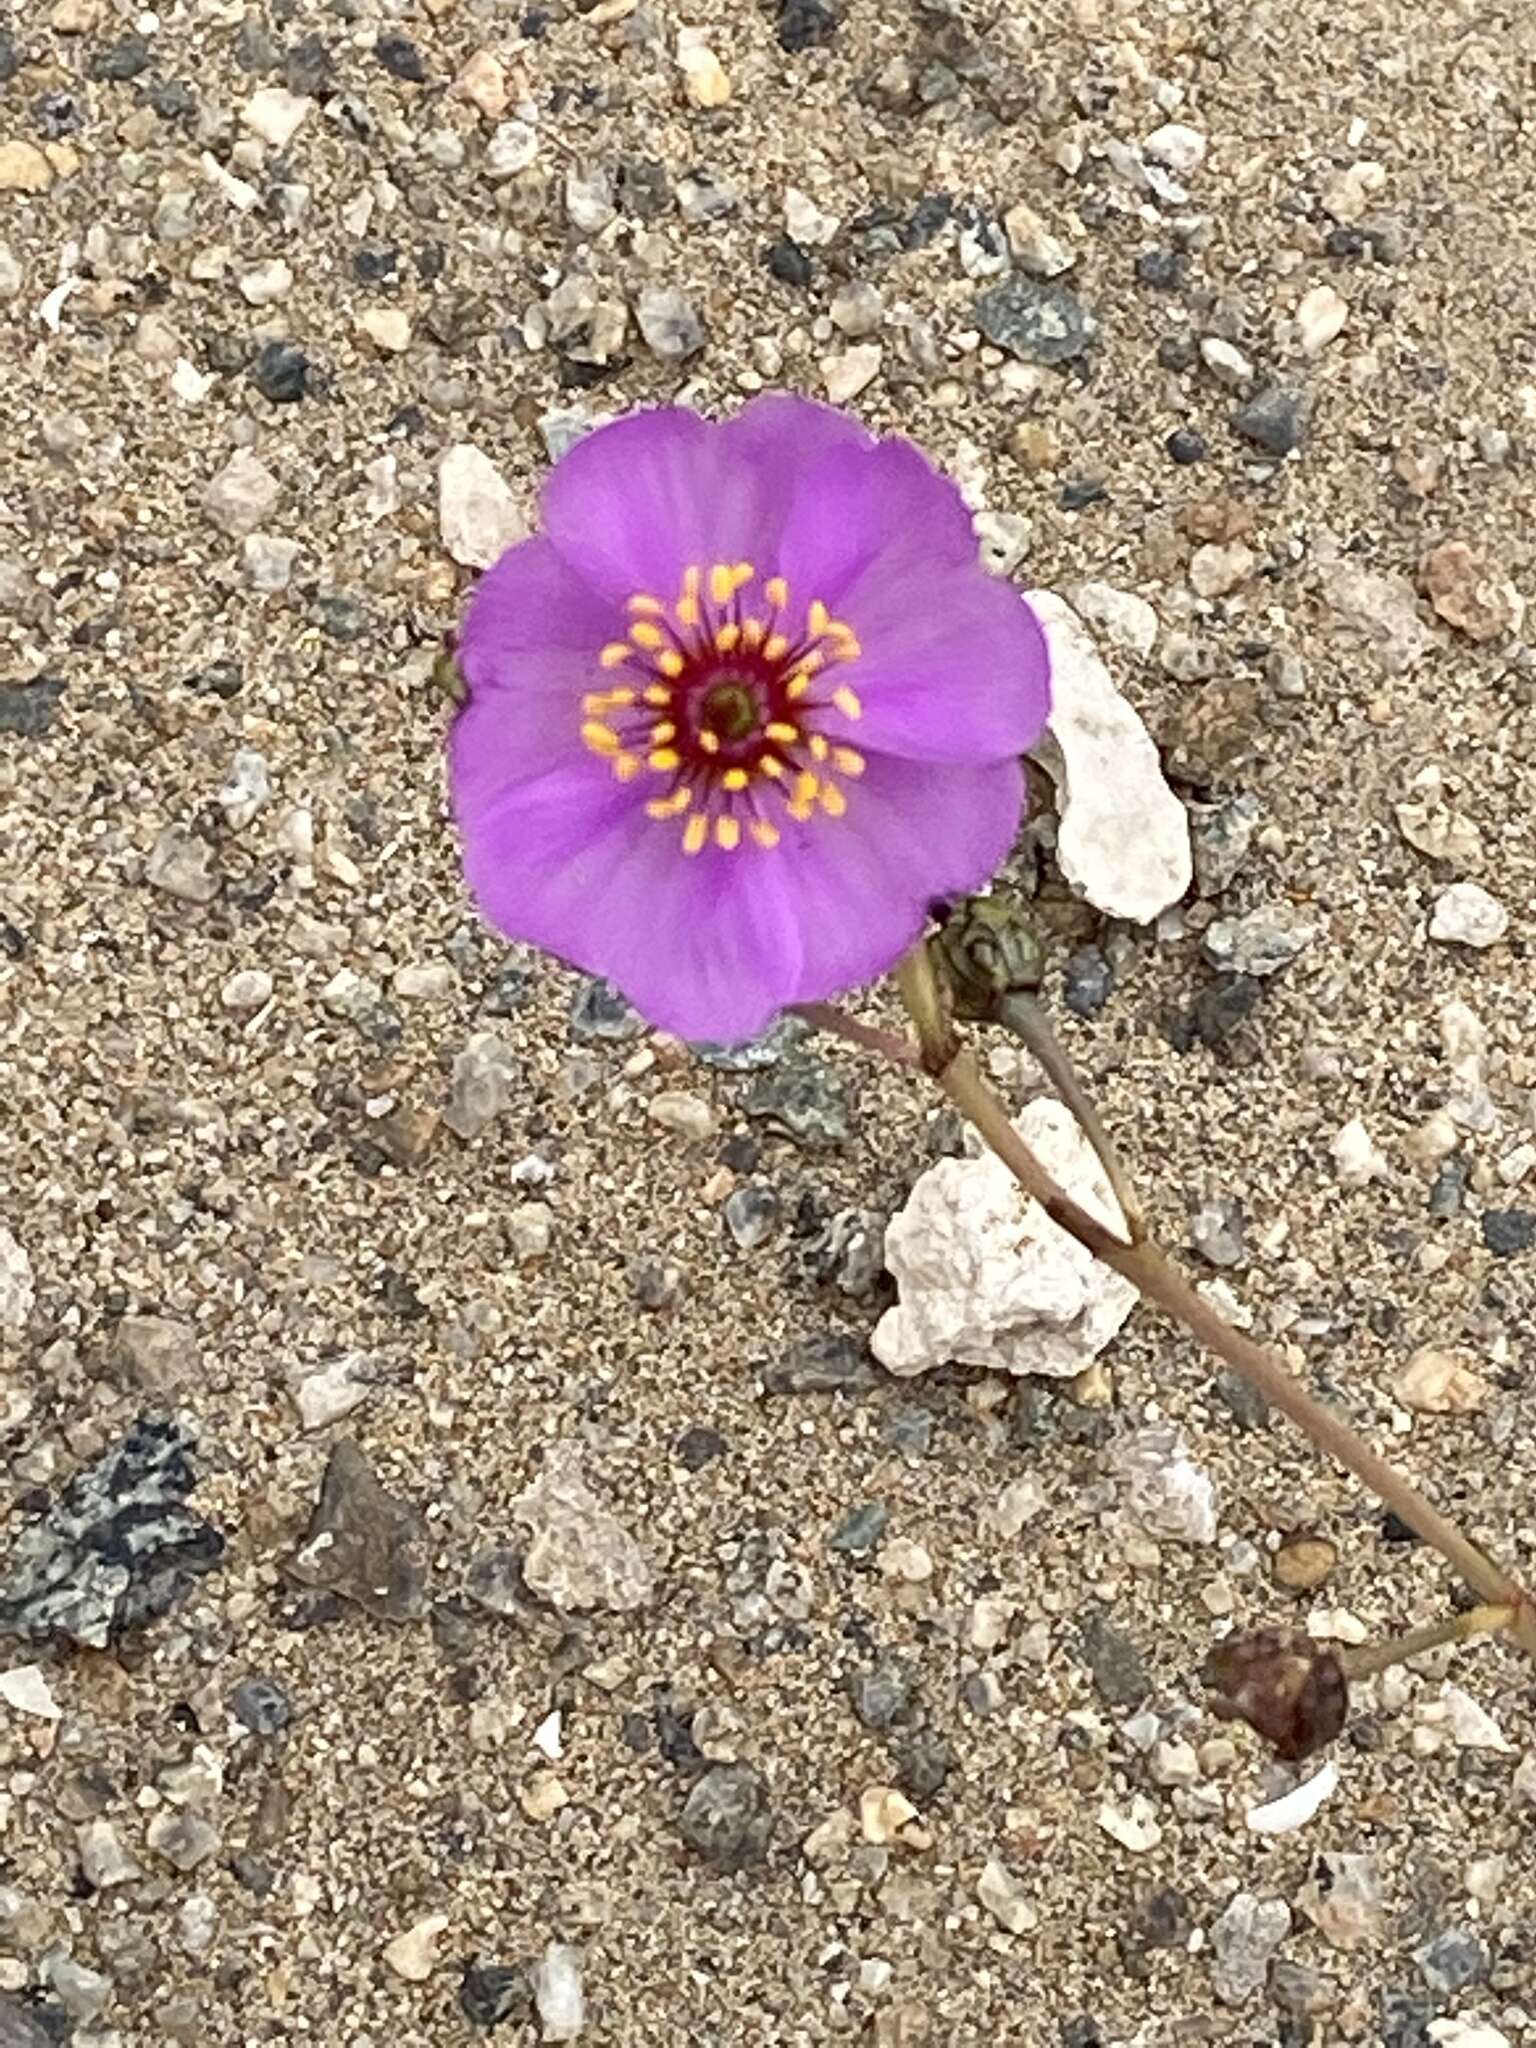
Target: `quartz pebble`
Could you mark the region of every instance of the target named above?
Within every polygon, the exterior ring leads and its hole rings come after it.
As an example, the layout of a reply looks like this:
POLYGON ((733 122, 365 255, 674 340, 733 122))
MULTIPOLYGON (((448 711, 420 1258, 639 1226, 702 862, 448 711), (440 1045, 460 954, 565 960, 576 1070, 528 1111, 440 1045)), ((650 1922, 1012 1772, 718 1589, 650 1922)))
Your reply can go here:
POLYGON ((977 1896, 982 1906, 1005 1931, 1014 1934, 1026 1933, 1039 1924, 1039 1913, 1033 1901, 1037 1886, 1020 1880, 998 1858, 989 1858, 977 1883, 977 1896))
POLYGON ((19 1331, 25 1327, 31 1312, 35 1295, 32 1263, 26 1250, 5 1225, 0 1223, 0 1329, 19 1331))
MULTIPOLYGON (((898 1286, 899 1302, 880 1319, 871 1341, 876 1356, 893 1374, 912 1375, 949 1362, 978 1365, 1013 1373, 1073 1377, 1097 1356, 1128 1316, 1136 1296, 1130 1284, 1095 1261, 1027 1198, 993 1153, 974 1159, 943 1159, 923 1174, 886 1232, 886 1263, 898 1286)), ((1100 1165, 1067 1109, 1042 1097, 1023 1110, 1015 1126, 1064 1187, 1112 1228, 1118 1227, 1116 1206, 1100 1165)))
POLYGON ((829 400, 835 404, 845 404, 865 391, 879 373, 883 359, 883 350, 879 344, 864 343, 822 358, 820 365, 823 381, 829 400))
POLYGON ((439 524, 444 546, 455 561, 475 569, 487 568, 509 547, 525 536, 527 528, 514 495, 489 457, 471 442, 453 443, 442 455, 438 472, 439 524))
POLYGON ((1484 950, 1500 942, 1509 930, 1509 915, 1502 903, 1480 884, 1469 880, 1450 885, 1437 896, 1429 921, 1428 930, 1430 938, 1441 943, 1462 945, 1475 950, 1484 950))
POLYGON ((394 1975, 408 1983, 425 1983, 436 1966, 439 1940, 450 1924, 447 1915, 435 1913, 424 1917, 389 1942, 383 1950, 384 1961, 394 1975))
POLYGON ((1386 1160, 1376 1147, 1363 1121, 1357 1117, 1341 1127, 1329 1145, 1337 1181, 1345 1188, 1358 1189, 1386 1176, 1388 1169, 1386 1160))
POLYGON ((1109 1452, 1109 1468, 1125 1483, 1127 1507, 1149 1536, 1203 1547, 1215 1542, 1217 1523, 1215 1487, 1208 1474, 1191 1460, 1177 1430, 1159 1423, 1120 1439, 1109 1452))
POLYGON ((1028 596, 1045 629, 1052 660, 1053 698, 1047 737, 1034 752, 1057 783, 1061 810, 1056 853, 1065 877, 1096 909, 1139 923, 1149 923, 1183 895, 1192 879, 1193 861, 1188 814, 1164 779, 1158 750, 1137 713, 1120 692, 1075 612, 1056 594, 1037 590, 1028 596))
POLYGON ((315 105, 312 99, 291 92, 281 86, 268 86, 260 89, 251 95, 241 112, 242 123, 276 152, 286 148, 315 105))
POLYGON ((1303 352, 1309 356, 1319 354, 1341 333, 1349 317, 1349 304, 1331 286, 1324 284, 1315 287, 1304 295, 1296 310, 1297 329, 1303 352))
POLYGON ((624 1613, 647 1605, 655 1593, 653 1568, 629 1531, 593 1494, 582 1475, 580 1447, 571 1441, 550 1446, 538 1476, 513 1504, 513 1513, 530 1530, 523 1570, 529 1589, 564 1614, 594 1609, 624 1613))
POLYGON ((1273 1954, 1292 1929, 1291 1908, 1281 1899, 1262 1899, 1247 1890, 1236 1893, 1211 1928, 1209 1936, 1213 1959, 1212 1982, 1217 1997, 1226 2005, 1243 2005, 1264 1986, 1273 1954))
POLYGON ((1393 1380, 1393 1390, 1398 1400, 1416 1412, 1432 1414, 1460 1414, 1476 1412, 1486 1404, 1489 1389, 1474 1360, 1464 1354, 1434 1346, 1424 1346, 1415 1351, 1393 1380))
POLYGON ((276 507, 282 489, 279 481, 250 449, 239 448, 208 485, 203 496, 204 507, 213 524, 232 538, 242 538, 264 524, 276 507))
POLYGON ((532 1972, 534 2000, 542 2028, 542 2038, 546 2043, 571 2041, 579 2037, 585 2025, 585 1999, 582 1975, 582 1952, 574 1946, 551 1940, 532 1972))

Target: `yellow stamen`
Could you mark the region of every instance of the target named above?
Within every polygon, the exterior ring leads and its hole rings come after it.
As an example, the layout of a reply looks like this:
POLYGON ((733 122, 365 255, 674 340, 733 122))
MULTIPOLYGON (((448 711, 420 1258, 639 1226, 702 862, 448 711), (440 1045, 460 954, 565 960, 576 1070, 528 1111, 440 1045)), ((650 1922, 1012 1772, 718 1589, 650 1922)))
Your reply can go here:
POLYGON ((632 754, 622 752, 612 758, 613 771, 620 782, 629 782, 640 773, 642 764, 638 757, 632 754))
POLYGON ((716 563, 711 569, 709 583, 711 601, 716 605, 724 605, 732 596, 735 586, 733 570, 730 565, 716 563))
POLYGON ((689 808, 692 801, 692 793, 686 786, 679 786, 665 797, 648 801, 645 807, 647 815, 654 819, 664 819, 678 815, 689 808))
POLYGON ((675 615, 680 624, 690 628, 697 627, 700 622, 701 610, 697 599, 690 596, 680 598, 675 608, 675 615))
POLYGON ((582 712, 589 716, 599 715, 612 709, 627 707, 635 703, 637 694, 634 690, 625 688, 587 694, 582 701, 582 712))
POLYGON ((771 662, 778 662, 788 652, 789 642, 786 636, 781 633, 774 633, 766 641, 763 648, 764 658, 771 662))
MULTIPOLYGON (((663 675, 675 679, 682 675, 686 666, 684 658, 676 649, 666 649, 657 656, 657 665, 663 675)), ((648 689, 646 696, 648 702, 655 701, 648 689)), ((667 693, 663 692, 662 697, 666 699, 667 693)))
POLYGON ((755 566, 748 562, 737 562, 731 571, 733 591, 743 588, 755 578, 756 574, 755 566))
POLYGON ((767 580, 764 587, 768 603, 778 610, 782 610, 787 607, 789 599, 789 584, 783 576, 774 576, 767 580))
POLYGON ((688 856, 696 855, 702 851, 709 835, 709 820, 701 814, 696 813, 688 819, 682 841, 683 852, 688 856))
POLYGON ((617 735, 607 726, 595 721, 590 721, 582 725, 580 735, 584 743, 591 751, 605 757, 612 757, 620 753, 620 742, 617 735))
POLYGON ((836 644, 836 658, 847 661, 857 659, 862 651, 860 643, 853 629, 843 621, 832 620, 828 628, 829 634, 836 644))
POLYGON ((855 749, 845 746, 840 746, 833 749, 832 757, 834 764, 840 772, 854 780, 863 774, 866 766, 865 757, 855 749))
POLYGON ((631 628, 631 639, 635 646, 649 650, 659 649, 665 645, 665 637, 661 628, 651 621, 642 619, 636 621, 631 628))
POLYGON ((672 700, 672 692, 660 683, 647 686, 643 694, 643 701, 649 706, 660 708, 670 707, 672 700))
POLYGON ((831 750, 829 743, 824 736, 818 733, 808 735, 807 745, 813 759, 824 762, 828 759, 831 750))
POLYGON ((820 638, 827 634, 831 621, 831 617, 827 607, 820 599, 812 601, 808 609, 807 620, 808 630, 813 637, 820 638))
POLYGON ((718 753, 721 743, 718 734, 708 729, 701 729, 696 736, 696 744, 707 754, 714 755, 718 753))
POLYGON ((670 772, 681 766, 681 756, 672 748, 658 748, 647 756, 650 768, 657 772, 670 772))
POLYGON ((628 609, 637 614, 659 617, 665 613, 665 607, 661 601, 653 596, 641 593, 630 596, 627 602, 628 609))
POLYGON ((803 656, 800 665, 800 670, 808 677, 818 672, 826 666, 826 656, 822 650, 813 648, 803 656))
POLYGON ((702 585, 702 571, 698 565, 690 565, 684 569, 681 591, 681 600, 698 600, 702 585))
POLYGON ((764 622, 752 616, 742 622, 741 644, 751 650, 761 646, 766 633, 764 622))
POLYGON ((750 778, 748 772, 743 768, 737 766, 726 770, 721 777, 721 786, 728 791, 740 791, 748 786, 750 778))
POLYGON ((626 642, 612 642, 603 648, 599 658, 601 666, 606 669, 613 669, 626 663, 632 658, 633 648, 626 642))
POLYGON ((715 646, 720 653, 727 654, 734 650, 741 638, 741 626, 735 622, 727 622, 718 629, 715 635, 715 646))
POLYGON ((808 822, 814 813, 814 802, 804 803, 797 801, 791 801, 788 806, 789 815, 798 823, 808 822))
POLYGON ((754 820, 750 827, 751 835, 758 845, 770 850, 779 845, 780 835, 777 828, 768 820, 754 820))
POLYGON ((732 851, 738 847, 741 837, 741 828, 739 820, 735 816, 723 815, 715 819, 714 834, 716 842, 723 850, 732 851))
POLYGON ((796 779, 792 795, 792 802, 797 805, 813 805, 820 786, 818 777, 810 771, 802 771, 796 779))
POLYGON ((757 763, 759 772, 770 779, 779 780, 783 778, 787 771, 784 763, 777 756, 766 755, 757 763))
POLYGON ((835 818, 842 817, 846 811, 846 799, 841 789, 834 783, 827 781, 822 784, 820 790, 820 800, 823 807, 829 815, 835 818))
POLYGON ((811 687, 811 676, 803 672, 798 672, 790 678, 786 687, 786 694, 791 701, 797 701, 803 698, 811 687))
POLYGON ((862 715, 862 706, 861 701, 855 691, 847 685, 839 685, 832 693, 832 703, 849 721, 858 721, 862 715))
POLYGON ((660 721, 652 727, 650 738, 653 746, 661 748, 676 737, 676 725, 669 721, 660 721))

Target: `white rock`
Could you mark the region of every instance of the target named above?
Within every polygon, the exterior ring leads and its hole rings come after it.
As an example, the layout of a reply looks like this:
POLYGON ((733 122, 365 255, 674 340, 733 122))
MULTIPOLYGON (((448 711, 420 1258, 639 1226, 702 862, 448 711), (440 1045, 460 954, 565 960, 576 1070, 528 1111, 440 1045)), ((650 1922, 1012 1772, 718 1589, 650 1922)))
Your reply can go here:
POLYGON ((509 1105, 513 1085, 522 1065, 512 1045, 496 1031, 474 1031, 454 1060, 449 1101, 443 1119, 455 1135, 468 1142, 478 1138, 509 1105))
POLYGON ((514 176, 531 165, 537 155, 538 139, 535 130, 522 119, 512 119, 497 126, 487 147, 484 163, 484 174, 491 182, 502 182, 514 176))
POLYGON ((1020 1880, 996 1857, 986 1862, 977 1884, 977 1897, 983 1907, 1003 1929, 1012 1934, 1021 1934, 1038 1926, 1039 1916, 1033 1900, 1038 1887, 1020 1880))
POLYGON ((841 225, 840 216, 822 210, 807 194, 795 187, 789 187, 785 193, 783 212, 786 230, 791 238, 806 247, 824 246, 833 240, 841 225))
POLYGON ((58 1721, 63 1713, 53 1697, 41 1667, 31 1664, 11 1668, 0 1673, 0 1700, 18 1713, 49 1721, 58 1721))
POLYGON ((319 1371, 304 1376, 294 1389, 293 1397, 303 1427, 307 1432, 322 1429, 354 1412, 368 1398, 370 1361, 365 1353, 350 1352, 329 1360, 319 1371))
POLYGON ((507 1218, 507 1236, 509 1248, 520 1263, 527 1263, 547 1255, 551 1247, 553 1236, 553 1225, 549 1209, 541 1203, 528 1202, 515 1207, 507 1218))
POLYGON ((1248 1809, 1245 1816, 1246 1824, 1251 1831, 1264 1834, 1277 1834, 1293 1831, 1310 1821, 1337 1788, 1339 1781, 1336 1767, 1329 1761, 1308 1779, 1279 1797, 1248 1809))
POLYGON ((1484 2023, 1453 2016, 1432 2020, 1428 2024, 1427 2031, 1431 2039, 1443 2048, 1510 2048, 1508 2037, 1496 2028, 1484 2023))
POLYGON ((834 295, 829 308, 830 317, 841 332, 855 340, 878 332, 884 313, 884 298, 879 288, 866 280, 853 280, 841 286, 834 295))
POLYGON ((1419 664, 1438 644, 1434 633, 1421 616, 1413 584, 1404 576, 1371 570, 1353 558, 1320 546, 1315 554, 1320 572, 1320 593, 1341 624, 1364 643, 1383 672, 1389 675, 1407 673, 1419 664))
POLYGON ((221 1003, 233 1014, 248 1015, 260 1010, 271 998, 274 986, 272 974, 263 969, 249 968, 235 971, 221 986, 221 1003))
POLYGON ((1205 365, 1219 381, 1233 389, 1242 388, 1250 382, 1254 374, 1252 362, 1233 344, 1220 337, 1211 336, 1201 340, 1200 352, 1205 365))
POLYGON ((1142 146, 1144 156, 1182 177, 1190 175, 1201 166, 1207 153, 1208 143, 1203 133, 1183 123, 1169 122, 1155 130, 1144 139, 1142 146))
POLYGON ((1441 1688, 1438 1704, 1444 1721, 1458 1746, 1504 1754, 1513 1754, 1513 1746, 1498 1725, 1480 1704, 1460 1686, 1446 1680, 1441 1688))
POLYGON ((242 123, 276 151, 285 148, 311 111, 314 102, 306 97, 294 94, 279 86, 268 86, 253 93, 241 112, 242 123))
POLYGON ((1430 938, 1442 943, 1459 944, 1481 950, 1496 944, 1507 934, 1510 915, 1497 898, 1476 882, 1464 881, 1450 885, 1437 897, 1430 919, 1428 929, 1430 938))
MULTIPOLYGON (((976 1159, 943 1159, 921 1176, 885 1235, 886 1265, 898 1284, 899 1302, 882 1316, 871 1341, 875 1354, 891 1372, 907 1377, 949 1362, 1056 1377, 1074 1377, 1102 1351, 1127 1318, 1137 1295, 1130 1283, 1097 1262, 1025 1196, 1003 1164, 989 1152, 976 1159)), ((1067 1110, 1053 1099, 1039 1098, 1024 1109, 1014 1126, 1069 1193, 1111 1229, 1124 1227, 1099 1163, 1067 1110)))
POLYGON ((289 587, 295 562, 302 551, 302 544, 290 539, 253 532, 245 537, 243 551, 247 580, 251 589, 264 595, 280 592, 289 587))
POLYGON ((238 284, 241 294, 251 306, 261 307, 280 302, 288 296, 293 286, 294 275, 288 263, 279 257, 255 265, 241 274, 238 284))
POLYGON ((883 348, 877 343, 861 343, 840 352, 821 357, 820 367, 828 399, 835 404, 846 403, 864 391, 879 373, 883 359, 883 348))
POLYGON ((389 1942, 383 1950, 384 1961, 393 1974, 407 1982, 422 1983, 429 1979, 436 1965, 438 1941, 450 1924, 447 1914, 436 1913, 425 1917, 389 1942))
POLYGON ((242 448, 236 451, 227 464, 211 479, 203 494, 203 506, 214 525, 232 538, 241 538, 260 527, 275 508, 282 490, 278 479, 251 450, 242 448))
POLYGON ((1159 631, 1158 616, 1152 605, 1139 595, 1099 581, 1086 581, 1072 591, 1072 604, 1081 617, 1114 645, 1145 659, 1153 651, 1159 631))
POLYGON ((490 566, 508 547, 525 537, 528 529, 510 488, 487 456, 472 443, 460 442, 447 448, 439 466, 439 516, 443 542, 452 558, 465 566, 482 569, 490 566))
POLYGON ((1073 887, 1100 911, 1140 924, 1150 923, 1186 892, 1193 875, 1189 816, 1164 779, 1157 749, 1139 715, 1119 691, 1086 630, 1064 599, 1052 592, 1034 591, 1029 598, 1046 632, 1052 663, 1052 706, 1047 737, 1034 752, 1057 785, 1060 814, 1057 855, 1061 870, 1073 887))
POLYGON ((163 827, 146 859, 145 876, 150 885, 183 901, 198 903, 210 903, 219 893, 223 881, 214 863, 212 848, 183 825, 173 823, 163 827))
POLYGON ((1107 1460, 1110 1470, 1125 1483, 1127 1508, 1153 1539, 1205 1546, 1215 1542, 1217 1523, 1215 1487, 1208 1474, 1192 1461, 1178 1432, 1169 1425, 1155 1425, 1136 1431, 1112 1445, 1107 1460))
POLYGON ((714 1114, 708 1102, 698 1095, 682 1090, 666 1090, 653 1097, 647 1106, 649 1117, 663 1129, 687 1139, 702 1142, 713 1136, 717 1127, 714 1114))
POLYGON ((1330 1151, 1337 1180, 1344 1188, 1357 1189, 1385 1176, 1388 1170, 1387 1162, 1372 1140, 1362 1119, 1355 1118, 1342 1127, 1331 1142, 1330 1151))
POLYGON ((7 243, 0 241, 0 302, 6 302, 19 296, 25 281, 25 272, 21 261, 7 243))
POLYGON ((1026 516, 1017 512, 984 510, 974 514, 974 524, 983 565, 994 575, 1010 576, 1027 554, 1033 535, 1032 524, 1026 516))
POLYGON ((1354 225, 1369 211, 1372 204, 1386 189, 1387 169, 1379 161, 1358 161, 1338 172, 1321 194, 1324 211, 1340 225, 1354 225))
POLYGON ((684 28, 679 32, 676 48, 676 60, 683 75, 685 95, 694 106, 714 109, 727 103, 731 93, 730 81, 715 51, 703 40, 702 31, 694 28, 684 28))
POLYGON ((201 373, 186 357, 178 357, 174 365, 169 381, 173 395, 183 404, 192 407, 202 403, 217 381, 215 375, 201 373))
POLYGON ((533 1971, 534 1996, 545 2042, 562 2042, 576 2039, 582 2032, 585 2022, 585 2002, 581 1971, 582 1952, 569 1944, 551 1941, 533 1971))
POLYGON ((1453 997, 1443 1005, 1437 1018, 1442 1047, 1456 1085, 1456 1091, 1446 1102, 1445 1109, 1453 1124, 1470 1132, 1485 1133, 1494 1129, 1499 1115, 1488 1086, 1486 1069, 1487 1031, 1476 1014, 1465 1002, 1453 997))
POLYGON ((242 747, 235 750, 228 778, 219 791, 217 800, 231 830, 240 831, 250 824, 271 798, 272 790, 269 766, 265 757, 254 749, 242 747))
POLYGON ((4 1224, 0 1224, 0 1329, 20 1330, 25 1326, 34 1302, 33 1271, 29 1255, 4 1224))
POLYGON ((1318 354, 1338 336, 1347 322, 1350 310, 1347 301, 1329 285, 1322 284, 1307 292, 1296 308, 1296 322, 1303 352, 1309 356, 1318 354))
POLYGON ((513 1502, 513 1514, 531 1530, 523 1567, 528 1587, 563 1613, 602 1610, 621 1613, 642 1607, 652 1599, 656 1585, 652 1566, 628 1530, 592 1493, 581 1472, 581 1446, 567 1440, 550 1446, 536 1480, 513 1502))
POLYGON ((1471 1356, 1449 1349, 1430 1345, 1418 1347, 1393 1379, 1394 1396, 1406 1407, 1418 1413, 1455 1414, 1478 1412, 1485 1404, 1490 1390, 1471 1356))
POLYGON ((1163 1837, 1163 1831, 1156 1817, 1156 1810, 1146 1796, 1138 1793, 1132 1796, 1127 1808, 1120 1809, 1107 1802, 1101 1805, 1097 1817, 1099 1828, 1132 1854, 1148 1853, 1159 1845, 1163 1837))

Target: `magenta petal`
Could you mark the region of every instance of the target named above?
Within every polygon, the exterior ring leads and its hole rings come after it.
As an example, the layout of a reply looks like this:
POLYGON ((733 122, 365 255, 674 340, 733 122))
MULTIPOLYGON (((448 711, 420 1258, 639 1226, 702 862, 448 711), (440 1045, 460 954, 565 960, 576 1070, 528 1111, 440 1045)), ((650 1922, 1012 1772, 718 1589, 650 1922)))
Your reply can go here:
POLYGON ((630 415, 590 434, 573 448, 546 480, 541 505, 544 529, 566 562, 597 589, 620 601, 637 592, 672 598, 687 567, 748 560, 769 574, 802 475, 831 455, 874 446, 860 425, 829 407, 785 396, 759 399, 730 421, 716 425, 683 408, 657 408, 630 415))

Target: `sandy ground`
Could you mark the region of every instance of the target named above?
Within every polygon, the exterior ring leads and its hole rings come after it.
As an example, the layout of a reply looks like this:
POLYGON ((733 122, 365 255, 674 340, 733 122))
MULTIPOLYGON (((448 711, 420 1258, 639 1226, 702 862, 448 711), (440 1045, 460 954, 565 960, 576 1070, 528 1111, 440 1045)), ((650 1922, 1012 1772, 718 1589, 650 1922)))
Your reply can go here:
POLYGON ((1139 1310, 1107 1355, 1096 1407, 955 1371, 824 1395, 764 1392, 806 1336, 868 1333, 885 1302, 825 1251, 829 1218, 897 1205, 944 1137, 921 1086, 819 1045, 814 1082, 847 1090, 847 1136, 812 1150, 747 1114, 754 1085, 650 1040, 573 1037, 573 978, 476 925, 444 822, 433 654, 470 581, 440 542, 435 469, 450 443, 476 442, 528 503, 563 419, 680 394, 713 411, 760 387, 849 388, 867 419, 917 436, 1002 520, 1024 580, 1067 591, 1095 578, 1156 608, 1157 647, 1107 652, 1191 804, 1253 794, 1263 817, 1240 874, 1153 933, 1109 932, 1044 869, 1051 1002, 1176 1244, 1208 1194, 1243 1202, 1246 1263, 1221 1277, 1302 1372, 1505 1556, 1536 1570, 1530 1443, 1536 1127, 1533 678, 1513 591, 1535 595, 1536 32, 1521 5, 1316 0, 769 8, 196 0, 139 15, 123 0, 36 0, 0 35, 0 682, 0 1216, 9 1230, 0 1445, 14 1535, 146 1412, 180 1411, 217 1559, 112 1649, 10 1642, 47 1690, 0 1706, 0 2041, 38 2044, 460 2044, 504 2004, 496 2039, 538 2039, 522 1975, 558 1943, 578 1951, 590 2044, 801 2044, 1519 2042, 1536 2038, 1532 1674, 1496 1648, 1463 1656, 1448 1705, 1438 1660, 1364 1692, 1318 1816, 1267 1838, 1244 1815, 1288 1776, 1203 1708, 1198 1666, 1229 1618, 1377 1635, 1445 1612, 1446 1576, 1280 1424, 1236 1413, 1191 1345, 1139 1310), (519 1498, 561 1439, 651 1566, 642 1608, 562 1617, 516 1582, 519 1498), (343 1434, 416 1516, 394 1620, 292 1578, 332 1441, 343 1434), (1054 369, 983 342, 972 311, 1019 204, 1076 260, 1058 280, 1099 322, 1085 353, 1054 369), (1209 982, 1204 927, 1279 902, 1317 928, 1230 1043, 1178 1052, 1166 1027, 1209 982), (1218 1488, 1216 1545, 1155 1544, 1129 1520, 1107 1461, 1117 1440, 1165 1416, 1218 1488), (724 1871, 679 1826, 690 1790, 733 1761, 757 1771, 773 1830, 762 1860, 724 1871), (510 1046, 505 1109, 470 1142, 440 1124, 456 1056, 486 1028, 510 1046), (1412 1351, 1461 1348, 1485 1379, 1472 1414, 1412 1414, 1392 1390, 1412 1351), (1279 463, 1233 433, 1231 414, 1271 377, 1311 396, 1311 426, 1279 463), (1508 926, 1483 950, 1426 936, 1438 893, 1468 879, 1492 892, 1508 926), (686 361, 662 355, 622 314, 658 285, 685 294, 704 332, 686 361), (1448 1126, 1447 1002, 1481 1022, 1487 1094, 1448 1126), (1327 1582, 1297 1596, 1272 1580, 1275 1545, 1299 1528, 1338 1545, 1327 1582), (1117 985, 1089 1019, 1059 1002, 1068 954, 1100 943, 1117 985), (210 512, 209 484, 243 448, 270 473, 262 502, 210 512), (765 1240, 741 1249, 721 1212, 746 1183, 778 1197, 765 1240), (1356 1117, 1381 1156, 1374 1179, 1342 1187, 1330 1147, 1356 1117), (1417 595, 1422 557, 1448 540, 1471 548, 1440 608, 1417 595), (1140 146, 1169 120, 1205 139, 1201 163, 1159 167, 1140 146), (1222 595, 1190 587, 1197 545, 1250 549, 1222 595), (696 1138, 659 1125, 648 1106, 676 1090, 698 1097, 696 1138), (864 1555, 829 1540, 867 1503, 888 1518, 864 1555), (1034 1516, 1005 1536, 996 1503, 1025 1479, 1034 1516), (1145 1660, 1115 1681, 1096 1617, 1145 1660))

